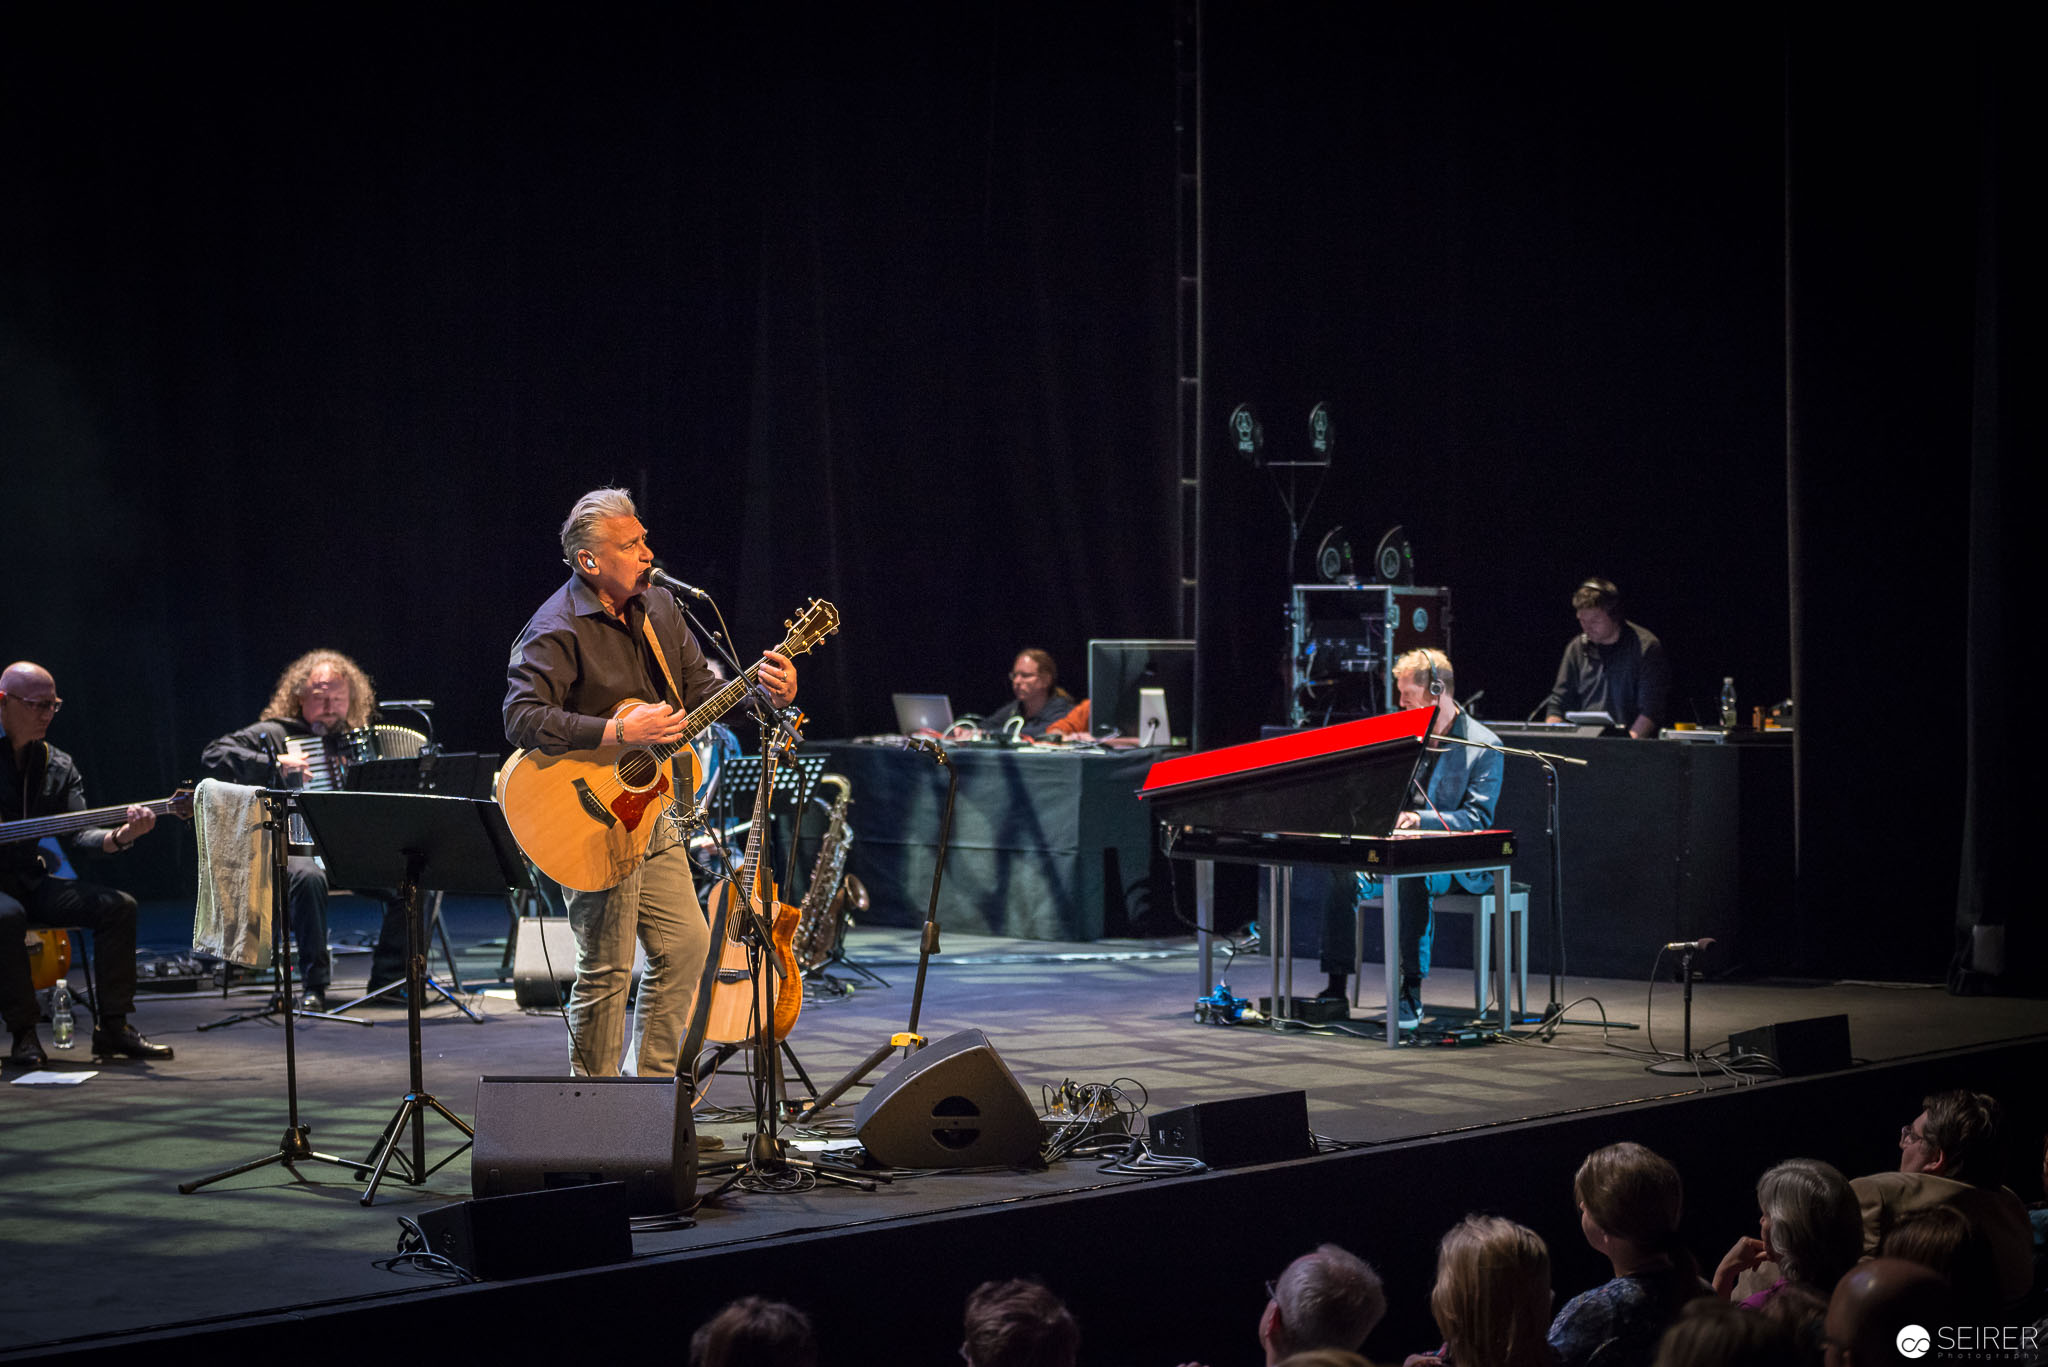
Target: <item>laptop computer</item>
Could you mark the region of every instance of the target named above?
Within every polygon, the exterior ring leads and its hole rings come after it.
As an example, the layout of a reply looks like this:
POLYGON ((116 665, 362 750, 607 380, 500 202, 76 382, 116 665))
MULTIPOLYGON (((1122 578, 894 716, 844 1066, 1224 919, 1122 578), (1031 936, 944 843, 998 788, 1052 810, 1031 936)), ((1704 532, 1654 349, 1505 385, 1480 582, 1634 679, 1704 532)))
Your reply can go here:
POLYGON ((892 696, 900 735, 913 735, 928 731, 943 735, 953 724, 953 713, 948 695, 896 693, 892 696))

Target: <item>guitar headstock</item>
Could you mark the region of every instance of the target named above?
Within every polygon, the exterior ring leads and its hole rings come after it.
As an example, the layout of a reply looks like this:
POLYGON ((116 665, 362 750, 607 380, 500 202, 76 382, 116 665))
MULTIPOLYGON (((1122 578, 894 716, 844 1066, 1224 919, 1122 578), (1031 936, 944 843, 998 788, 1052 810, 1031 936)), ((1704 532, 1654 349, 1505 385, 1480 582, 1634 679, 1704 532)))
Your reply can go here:
POLYGON ((195 787, 188 785, 179 788, 167 800, 167 809, 169 813, 189 822, 192 818, 195 787))
POLYGON ((840 623, 840 617, 835 606, 829 602, 813 598, 794 620, 785 620, 786 636, 778 649, 785 655, 793 657, 807 652, 826 637, 836 632, 840 623))

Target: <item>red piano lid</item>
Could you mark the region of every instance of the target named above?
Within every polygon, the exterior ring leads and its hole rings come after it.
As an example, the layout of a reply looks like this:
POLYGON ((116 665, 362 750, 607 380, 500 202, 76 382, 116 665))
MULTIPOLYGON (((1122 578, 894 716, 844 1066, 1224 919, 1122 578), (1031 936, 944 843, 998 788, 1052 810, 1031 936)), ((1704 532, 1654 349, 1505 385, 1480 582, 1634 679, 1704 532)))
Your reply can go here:
POLYGON ((1421 741, 1435 708, 1427 706, 1238 745, 1203 751, 1154 763, 1138 795, 1142 798, 1172 787, 1207 779, 1246 774, 1378 744, 1406 739, 1421 741))

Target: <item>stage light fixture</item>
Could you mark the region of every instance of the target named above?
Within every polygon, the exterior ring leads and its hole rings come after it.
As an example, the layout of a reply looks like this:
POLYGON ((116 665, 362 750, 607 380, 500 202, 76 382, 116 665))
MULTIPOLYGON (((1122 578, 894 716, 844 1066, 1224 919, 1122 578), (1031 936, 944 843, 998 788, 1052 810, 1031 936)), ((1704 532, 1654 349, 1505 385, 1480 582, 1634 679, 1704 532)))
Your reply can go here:
POLYGON ((1325 463, 1330 462, 1334 447, 1334 424, 1326 404, 1319 401, 1312 409, 1309 416, 1310 448, 1315 458, 1325 463))
POLYGON ((1239 404, 1229 415, 1228 424, 1233 445, 1238 454, 1255 469, 1263 465, 1264 433, 1249 404, 1239 404))

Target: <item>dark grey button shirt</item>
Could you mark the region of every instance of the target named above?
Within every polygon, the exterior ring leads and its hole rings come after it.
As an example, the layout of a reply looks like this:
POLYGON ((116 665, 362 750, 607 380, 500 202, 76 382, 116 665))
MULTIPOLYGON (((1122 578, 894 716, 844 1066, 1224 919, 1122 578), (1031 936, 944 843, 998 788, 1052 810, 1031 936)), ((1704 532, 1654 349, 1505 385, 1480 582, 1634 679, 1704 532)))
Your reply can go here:
POLYGON ((610 715, 627 699, 674 702, 644 637, 642 620, 650 619, 686 707, 693 709, 721 688, 675 600, 665 591, 650 590, 631 599, 622 618, 606 613, 594 590, 579 576, 574 576, 539 608, 521 632, 511 652, 503 713, 507 739, 516 746, 550 753, 597 748, 605 742, 610 715))

